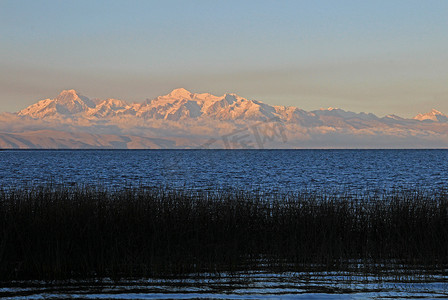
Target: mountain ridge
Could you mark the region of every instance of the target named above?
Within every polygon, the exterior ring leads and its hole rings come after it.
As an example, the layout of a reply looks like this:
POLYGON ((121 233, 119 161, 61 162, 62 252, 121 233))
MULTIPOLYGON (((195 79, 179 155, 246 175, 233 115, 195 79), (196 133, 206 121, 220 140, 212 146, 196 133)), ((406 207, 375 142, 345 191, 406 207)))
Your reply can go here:
POLYGON ((199 148, 211 141, 218 141, 211 146, 218 148, 298 148, 317 147, 321 148, 344 147, 415 147, 419 148, 448 146, 448 116, 434 109, 427 113, 417 115, 413 118, 403 118, 392 114, 381 117, 371 113, 346 111, 339 108, 331 108, 306 111, 298 107, 271 105, 255 100, 245 98, 233 93, 228 93, 218 96, 207 93, 194 93, 182 88, 177 88, 167 94, 137 103, 129 103, 123 100, 111 98, 103 99, 91 99, 72 89, 63 91, 55 98, 41 100, 15 113, 0 114, 0 144, 2 148, 28 147, 45 148, 71 147, 137 148, 157 148, 159 145, 148 143, 148 139, 164 140, 160 147, 179 148, 199 148), (230 136, 236 132, 245 132, 237 137, 230 136), (111 136, 120 142, 110 144, 111 136), (54 135, 59 138, 51 140, 47 135, 54 135), (19 139, 30 143, 16 143, 19 139), (281 134, 271 128, 281 129, 281 134), (70 142, 64 141, 64 133, 70 142), (39 140, 34 137, 40 135, 39 140), (85 145, 80 140, 84 139, 85 145))
MULTIPOLYGON (((18 116, 29 116, 35 118, 47 118, 57 114, 71 116, 84 113, 88 116, 109 117, 119 114, 128 114, 140 117, 175 120, 184 117, 210 116, 220 119, 236 119, 245 117, 262 120, 267 118, 280 117, 284 120, 288 120, 292 118, 291 114, 298 113, 303 116, 304 111, 311 117, 318 115, 337 116, 348 118, 376 119, 381 118, 372 113, 361 112, 357 113, 337 108, 330 107, 326 109, 322 108, 318 110, 306 111, 294 106, 269 105, 257 100, 250 100, 239 96, 233 93, 227 93, 222 96, 217 96, 207 93, 193 93, 183 88, 177 88, 167 94, 139 103, 129 103, 123 100, 111 98, 103 99, 96 99, 97 103, 73 89, 62 91, 56 98, 41 100, 19 111, 18 116)), ((406 120, 411 120, 443 122, 448 121, 448 116, 433 108, 430 112, 417 114, 414 118, 406 120)), ((406 119, 393 114, 396 119, 406 119)), ((382 118, 387 118, 393 115, 388 115, 382 118)))

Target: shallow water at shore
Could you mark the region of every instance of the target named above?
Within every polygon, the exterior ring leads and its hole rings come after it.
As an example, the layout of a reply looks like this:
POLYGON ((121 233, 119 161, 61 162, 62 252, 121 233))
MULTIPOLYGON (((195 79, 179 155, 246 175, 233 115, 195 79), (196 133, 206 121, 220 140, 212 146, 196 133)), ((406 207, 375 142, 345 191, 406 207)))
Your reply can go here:
POLYGON ((277 274, 262 272, 246 272, 242 274, 223 274, 219 275, 199 274, 179 278, 163 279, 153 279, 123 280, 115 282, 105 278, 102 282, 86 283, 79 282, 46 284, 42 282, 12 282, 0 289, 0 297, 7 299, 118 299, 221 299, 403 299, 425 299, 444 298, 448 297, 448 277, 439 275, 402 277, 390 276, 377 276, 369 274, 330 272, 283 273, 277 274))

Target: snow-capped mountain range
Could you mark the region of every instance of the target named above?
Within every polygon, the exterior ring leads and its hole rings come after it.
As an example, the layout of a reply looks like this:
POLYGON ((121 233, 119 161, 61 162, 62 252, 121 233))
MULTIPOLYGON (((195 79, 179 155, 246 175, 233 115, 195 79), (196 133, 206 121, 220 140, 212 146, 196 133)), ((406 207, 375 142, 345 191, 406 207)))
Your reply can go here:
POLYGON ((434 109, 427 114, 419 114, 412 119, 402 118, 395 115, 388 115, 382 118, 370 113, 356 113, 335 108, 306 111, 296 107, 274 106, 259 101, 246 99, 235 94, 225 94, 221 96, 215 96, 208 93, 194 93, 179 87, 166 95, 138 103, 130 103, 116 99, 91 99, 73 90, 64 90, 56 98, 42 100, 14 114, 0 114, 0 148, 195 148, 199 147, 224 148, 439 148, 448 146, 448 116, 434 109))
POLYGON ((305 112, 295 107, 270 106, 259 101, 246 99, 234 94, 226 94, 222 96, 215 96, 207 93, 199 94, 192 93, 180 87, 169 94, 139 103, 128 104, 124 101, 115 99, 93 100, 81 95, 74 90, 65 90, 56 98, 42 100, 18 112, 18 116, 27 116, 40 119, 61 118, 81 118, 94 119, 111 118, 121 116, 132 116, 136 118, 169 120, 174 121, 207 117, 221 121, 242 119, 253 120, 265 120, 280 116, 285 119, 292 119, 295 115, 303 116, 305 112))
POLYGON ((414 117, 414 119, 422 121, 428 120, 438 122, 448 122, 448 116, 435 109, 432 109, 429 113, 423 114, 418 114, 418 115, 414 117))

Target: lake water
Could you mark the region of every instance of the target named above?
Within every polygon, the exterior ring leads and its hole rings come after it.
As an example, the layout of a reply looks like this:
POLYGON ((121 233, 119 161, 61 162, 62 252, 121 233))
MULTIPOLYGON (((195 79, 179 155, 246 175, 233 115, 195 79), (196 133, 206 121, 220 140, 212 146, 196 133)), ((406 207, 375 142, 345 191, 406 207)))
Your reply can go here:
MULTIPOLYGON (((12 188, 50 183, 72 185, 81 184, 120 188, 131 186, 185 188, 203 190, 221 188, 283 192, 310 190, 362 193, 397 188, 432 190, 446 189, 448 180, 448 150, 136 150, 0 150, 0 188, 12 188)), ((145 279, 102 285, 83 285, 76 282, 50 286, 37 282, 11 282, 0 286, 0 296, 12 299, 75 298, 102 299, 106 298, 125 299, 217 298, 222 299, 275 299, 280 298, 297 299, 342 299, 439 298, 448 297, 448 280, 446 276, 405 280, 394 277, 377 278, 365 275, 324 273, 317 276, 310 274, 286 273, 276 274, 255 272, 249 275, 207 276, 167 280, 145 279)))
POLYGON ((4 299, 150 299, 405 299, 440 299, 448 297, 448 285, 447 278, 443 276, 434 276, 430 278, 418 277, 408 278, 404 277, 399 280, 394 276, 384 276, 380 277, 367 274, 335 273, 329 272, 309 273, 289 273, 275 274, 263 272, 250 272, 241 274, 223 274, 219 276, 207 274, 197 274, 181 278, 163 279, 144 279, 116 282, 106 279, 100 283, 64 282, 60 284, 54 281, 51 285, 38 282, 15 282, 0 289, 0 296, 4 299))
POLYGON ((71 185, 75 184, 100 185, 117 188, 133 185, 139 185, 147 187, 161 186, 173 188, 206 189, 231 188, 287 192, 308 189, 313 190, 363 192, 367 190, 381 190, 395 188, 441 189, 446 187, 448 180, 448 150, 28 150, 0 151, 0 186, 7 187, 42 184, 49 182, 71 185))

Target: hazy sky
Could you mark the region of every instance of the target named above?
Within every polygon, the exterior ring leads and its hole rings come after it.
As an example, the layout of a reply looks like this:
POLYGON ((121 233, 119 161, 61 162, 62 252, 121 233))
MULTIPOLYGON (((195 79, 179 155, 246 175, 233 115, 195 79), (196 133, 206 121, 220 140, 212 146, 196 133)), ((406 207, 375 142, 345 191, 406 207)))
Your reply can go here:
POLYGON ((308 110, 331 106, 353 111, 373 112, 381 116, 388 113, 395 113, 407 117, 436 108, 448 114, 448 1, 441 0, 333 1, 191 1, 78 1, 0 0, 0 111, 16 111, 44 98, 53 98, 63 89, 76 89, 86 96, 103 98, 112 97, 130 101, 140 101, 167 93, 174 88, 183 87, 194 92, 208 92, 218 95, 230 92, 276 105, 292 105, 308 110))

